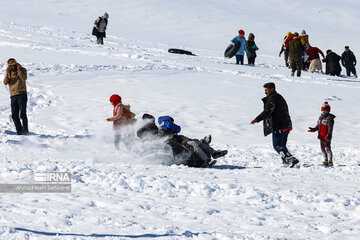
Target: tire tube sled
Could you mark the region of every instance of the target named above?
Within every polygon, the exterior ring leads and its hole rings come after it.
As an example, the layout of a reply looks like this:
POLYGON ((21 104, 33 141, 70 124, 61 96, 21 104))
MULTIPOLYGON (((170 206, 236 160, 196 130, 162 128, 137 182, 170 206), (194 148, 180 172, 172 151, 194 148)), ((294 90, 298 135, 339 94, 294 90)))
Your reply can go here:
POLYGON ((241 43, 239 41, 235 40, 234 43, 229 45, 226 49, 224 53, 225 58, 232 58, 239 50, 241 46, 241 43))

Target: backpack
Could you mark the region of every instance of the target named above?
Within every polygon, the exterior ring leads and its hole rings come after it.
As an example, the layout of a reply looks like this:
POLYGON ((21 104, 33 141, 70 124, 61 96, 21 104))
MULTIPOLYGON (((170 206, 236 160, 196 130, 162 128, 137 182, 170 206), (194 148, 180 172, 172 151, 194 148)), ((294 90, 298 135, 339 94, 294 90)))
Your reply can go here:
POLYGON ((168 116, 162 116, 158 118, 158 123, 160 128, 159 131, 160 133, 171 134, 177 134, 181 131, 181 127, 179 125, 175 124, 174 125, 174 120, 172 117, 168 116))
POLYGON ((130 111, 130 106, 129 104, 127 105, 122 105, 121 108, 122 108, 121 111, 122 117, 123 115, 126 119, 132 121, 130 122, 135 122, 136 120, 135 118, 136 114, 134 114, 134 113, 130 111))

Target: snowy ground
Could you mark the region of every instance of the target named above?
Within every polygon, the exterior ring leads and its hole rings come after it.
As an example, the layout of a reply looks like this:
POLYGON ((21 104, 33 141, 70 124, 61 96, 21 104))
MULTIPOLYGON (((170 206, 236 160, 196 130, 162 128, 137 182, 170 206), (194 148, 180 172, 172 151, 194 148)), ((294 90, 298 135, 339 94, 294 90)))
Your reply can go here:
MULTIPOLYGON (((298 6, 283 6, 282 1, 254 2, 254 7, 259 9, 257 20, 248 11, 241 18, 252 17, 247 23, 255 33, 260 50, 255 66, 236 66, 233 59, 223 59, 223 50, 240 26, 234 23, 238 13, 233 7, 248 6, 248 2, 226 1, 222 3, 197 1, 191 9, 192 0, 171 4, 166 1, 140 2, 123 1, 112 5, 110 0, 104 2, 104 9, 110 13, 109 33, 104 46, 95 46, 94 37, 89 35, 93 19, 104 11, 93 6, 95 1, 73 3, 69 1, 51 1, 47 6, 36 0, 5 5, 0 11, 1 80, 6 68, 6 60, 12 56, 28 69, 28 111, 30 136, 16 136, 10 114, 8 89, 4 87, 0 92, 0 183, 31 183, 33 172, 51 171, 72 172, 72 194, 3 193, 0 197, 0 239, 134 239, 357 239, 360 234, 360 191, 358 174, 360 167, 360 116, 358 111, 360 80, 352 78, 323 76, 318 74, 303 73, 302 78, 293 78, 277 54, 284 34, 288 31, 307 29, 310 35, 310 42, 315 41, 323 51, 330 47, 340 55, 343 45, 349 44, 358 56, 355 41, 359 39, 355 9, 359 4, 355 1, 345 1, 349 10, 333 0, 323 11, 307 10, 310 17, 316 17, 325 25, 313 26, 309 17, 302 26, 287 14, 296 10, 302 13, 306 11, 298 6), (131 148, 121 145, 121 151, 114 150, 112 126, 104 120, 113 113, 108 98, 117 92, 137 115, 138 120, 145 111, 156 116, 171 115, 182 128, 182 133, 190 137, 201 138, 210 133, 213 137, 212 147, 229 150, 229 154, 212 169, 196 169, 172 164, 167 151, 162 149, 160 143, 147 144, 135 139, 131 148), (302 161, 296 169, 283 168, 280 158, 271 147, 271 137, 263 138, 261 123, 251 127, 250 121, 262 111, 263 83, 275 81, 278 91, 287 99, 294 127, 289 137, 289 150, 302 161), (336 117, 333 144, 335 168, 323 168, 319 143, 315 134, 307 133, 307 127, 315 125, 320 112, 320 106, 324 100, 328 100, 336 117), (330 36, 337 22, 323 23, 328 16, 335 13, 350 23, 340 28, 336 39, 322 40, 320 29, 330 36), (200 56, 173 55, 166 52, 169 47, 183 47, 200 56), (343 44, 346 33, 351 28, 355 28, 353 37, 343 44), (202 8, 196 19, 195 13, 202 8), (278 19, 290 19, 285 22, 278 19)), ((322 6, 322 1, 314 1, 314 6, 322 6)))

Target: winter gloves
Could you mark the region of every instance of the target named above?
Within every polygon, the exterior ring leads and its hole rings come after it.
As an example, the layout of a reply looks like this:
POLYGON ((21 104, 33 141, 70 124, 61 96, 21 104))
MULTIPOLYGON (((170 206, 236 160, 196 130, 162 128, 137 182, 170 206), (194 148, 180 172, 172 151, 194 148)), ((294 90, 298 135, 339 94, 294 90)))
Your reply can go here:
POLYGON ((316 132, 317 130, 316 126, 315 128, 309 127, 308 133, 309 132, 316 132))

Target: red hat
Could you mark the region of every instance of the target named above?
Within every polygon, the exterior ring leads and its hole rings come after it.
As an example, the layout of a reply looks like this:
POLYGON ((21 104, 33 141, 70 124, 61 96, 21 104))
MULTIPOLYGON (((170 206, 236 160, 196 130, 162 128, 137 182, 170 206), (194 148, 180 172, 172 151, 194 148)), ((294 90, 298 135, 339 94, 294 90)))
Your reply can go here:
POLYGON ((245 34, 244 29, 243 31, 242 29, 238 31, 239 35, 241 34, 244 35, 245 34))
POLYGON ((119 102, 120 104, 122 100, 120 96, 116 94, 115 94, 111 96, 110 99, 111 102, 115 104, 113 105, 116 106, 119 102))
POLYGON ((330 112, 330 108, 331 110, 330 106, 326 100, 322 105, 321 107, 321 111, 325 111, 330 112))

